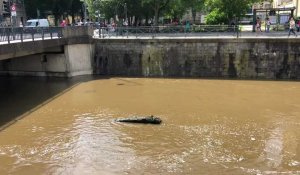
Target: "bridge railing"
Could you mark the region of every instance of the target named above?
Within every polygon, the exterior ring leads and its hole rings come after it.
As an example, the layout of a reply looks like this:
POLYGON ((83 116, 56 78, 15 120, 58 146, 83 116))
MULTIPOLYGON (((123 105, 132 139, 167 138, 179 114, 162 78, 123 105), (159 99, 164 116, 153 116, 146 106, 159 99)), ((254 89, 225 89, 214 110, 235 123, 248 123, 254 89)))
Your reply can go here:
POLYGON ((60 27, 33 27, 35 28, 29 27, 15 27, 13 28, 0 28, 0 42, 2 43, 21 42, 27 41, 44 40, 48 39, 61 38, 63 33, 62 30, 64 29, 60 27))

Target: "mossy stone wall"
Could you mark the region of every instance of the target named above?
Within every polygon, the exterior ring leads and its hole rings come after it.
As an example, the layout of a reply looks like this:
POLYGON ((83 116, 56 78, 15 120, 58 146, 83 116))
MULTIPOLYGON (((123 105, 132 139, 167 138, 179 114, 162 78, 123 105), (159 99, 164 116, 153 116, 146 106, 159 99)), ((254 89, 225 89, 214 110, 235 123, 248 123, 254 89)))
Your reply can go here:
POLYGON ((96 53, 93 62, 95 74, 115 76, 134 76, 157 77, 203 77, 257 79, 300 79, 300 40, 294 39, 151 39, 147 40, 143 39, 106 39, 96 40, 96 53))

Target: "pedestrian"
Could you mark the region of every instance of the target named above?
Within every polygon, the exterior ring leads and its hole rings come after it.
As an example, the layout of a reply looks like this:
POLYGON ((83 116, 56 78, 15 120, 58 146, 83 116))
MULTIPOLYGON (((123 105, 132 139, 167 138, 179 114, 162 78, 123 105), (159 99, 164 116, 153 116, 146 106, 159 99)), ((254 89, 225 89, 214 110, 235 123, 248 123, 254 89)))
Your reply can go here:
POLYGON ((190 32, 190 27, 191 29, 190 22, 188 21, 186 21, 185 30, 185 32, 190 32))
POLYGON ((297 26, 297 32, 300 32, 300 19, 298 19, 297 26))
POLYGON ((84 24, 80 18, 80 21, 78 22, 78 26, 83 26, 84 24))
POLYGON ((289 21, 289 31, 288 38, 292 32, 297 38, 297 35, 294 30, 295 28, 295 22, 293 17, 291 17, 289 21))
POLYGON ((60 24, 61 27, 65 27, 66 25, 66 21, 64 19, 60 24))
POLYGON ((270 29, 271 23, 269 18, 266 18, 266 32, 269 33, 270 29))
POLYGON ((256 22, 256 31, 258 32, 262 32, 261 29, 261 21, 259 17, 257 17, 256 22))

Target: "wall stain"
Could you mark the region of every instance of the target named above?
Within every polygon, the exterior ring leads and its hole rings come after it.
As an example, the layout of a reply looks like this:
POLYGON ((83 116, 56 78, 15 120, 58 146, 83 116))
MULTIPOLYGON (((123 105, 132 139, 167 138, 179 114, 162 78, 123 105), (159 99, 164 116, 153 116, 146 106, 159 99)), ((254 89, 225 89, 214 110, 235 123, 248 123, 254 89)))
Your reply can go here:
POLYGON ((282 79, 300 79, 300 47, 287 41, 267 41, 260 40, 256 41, 235 43, 230 40, 217 42, 204 42, 198 41, 185 43, 181 40, 173 41, 160 41, 142 42, 128 41, 131 51, 128 53, 128 47, 118 43, 97 43, 96 52, 98 54, 94 61, 96 72, 106 75, 146 76, 165 77, 200 77, 239 78, 282 79))
POLYGON ((237 76, 237 71, 235 65, 235 54, 231 53, 229 55, 229 61, 228 76, 231 78, 236 78, 237 76))
POLYGON ((128 53, 124 54, 123 61, 123 62, 125 65, 127 69, 130 68, 131 64, 132 66, 132 60, 129 54, 128 53))

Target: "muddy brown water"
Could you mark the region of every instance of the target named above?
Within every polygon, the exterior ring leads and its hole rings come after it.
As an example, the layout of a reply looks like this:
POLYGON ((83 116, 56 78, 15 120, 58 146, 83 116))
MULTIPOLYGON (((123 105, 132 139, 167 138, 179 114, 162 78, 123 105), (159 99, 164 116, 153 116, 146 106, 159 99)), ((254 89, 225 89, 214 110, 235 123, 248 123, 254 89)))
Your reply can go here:
MULTIPOLYGON (((37 81, 44 87, 50 87, 59 88, 59 92, 47 90, 41 94, 51 93, 48 100, 41 105, 32 106, 31 111, 24 111, 21 119, 0 132, 0 174, 75 174, 101 174, 108 175, 131 174, 135 175, 146 174, 290 174, 300 174, 300 82, 248 81, 214 80, 178 79, 111 78, 109 79, 98 79, 65 85, 65 82, 37 81), (151 115, 159 116, 164 122, 160 125, 127 124, 115 123, 115 119, 121 117, 138 116, 151 115)), ((19 106, 6 106, 6 116, 19 106)), ((28 88, 26 92, 37 96, 35 88, 28 88)), ((18 98, 13 98, 14 92, 6 97, 15 99, 18 105, 18 98)))

